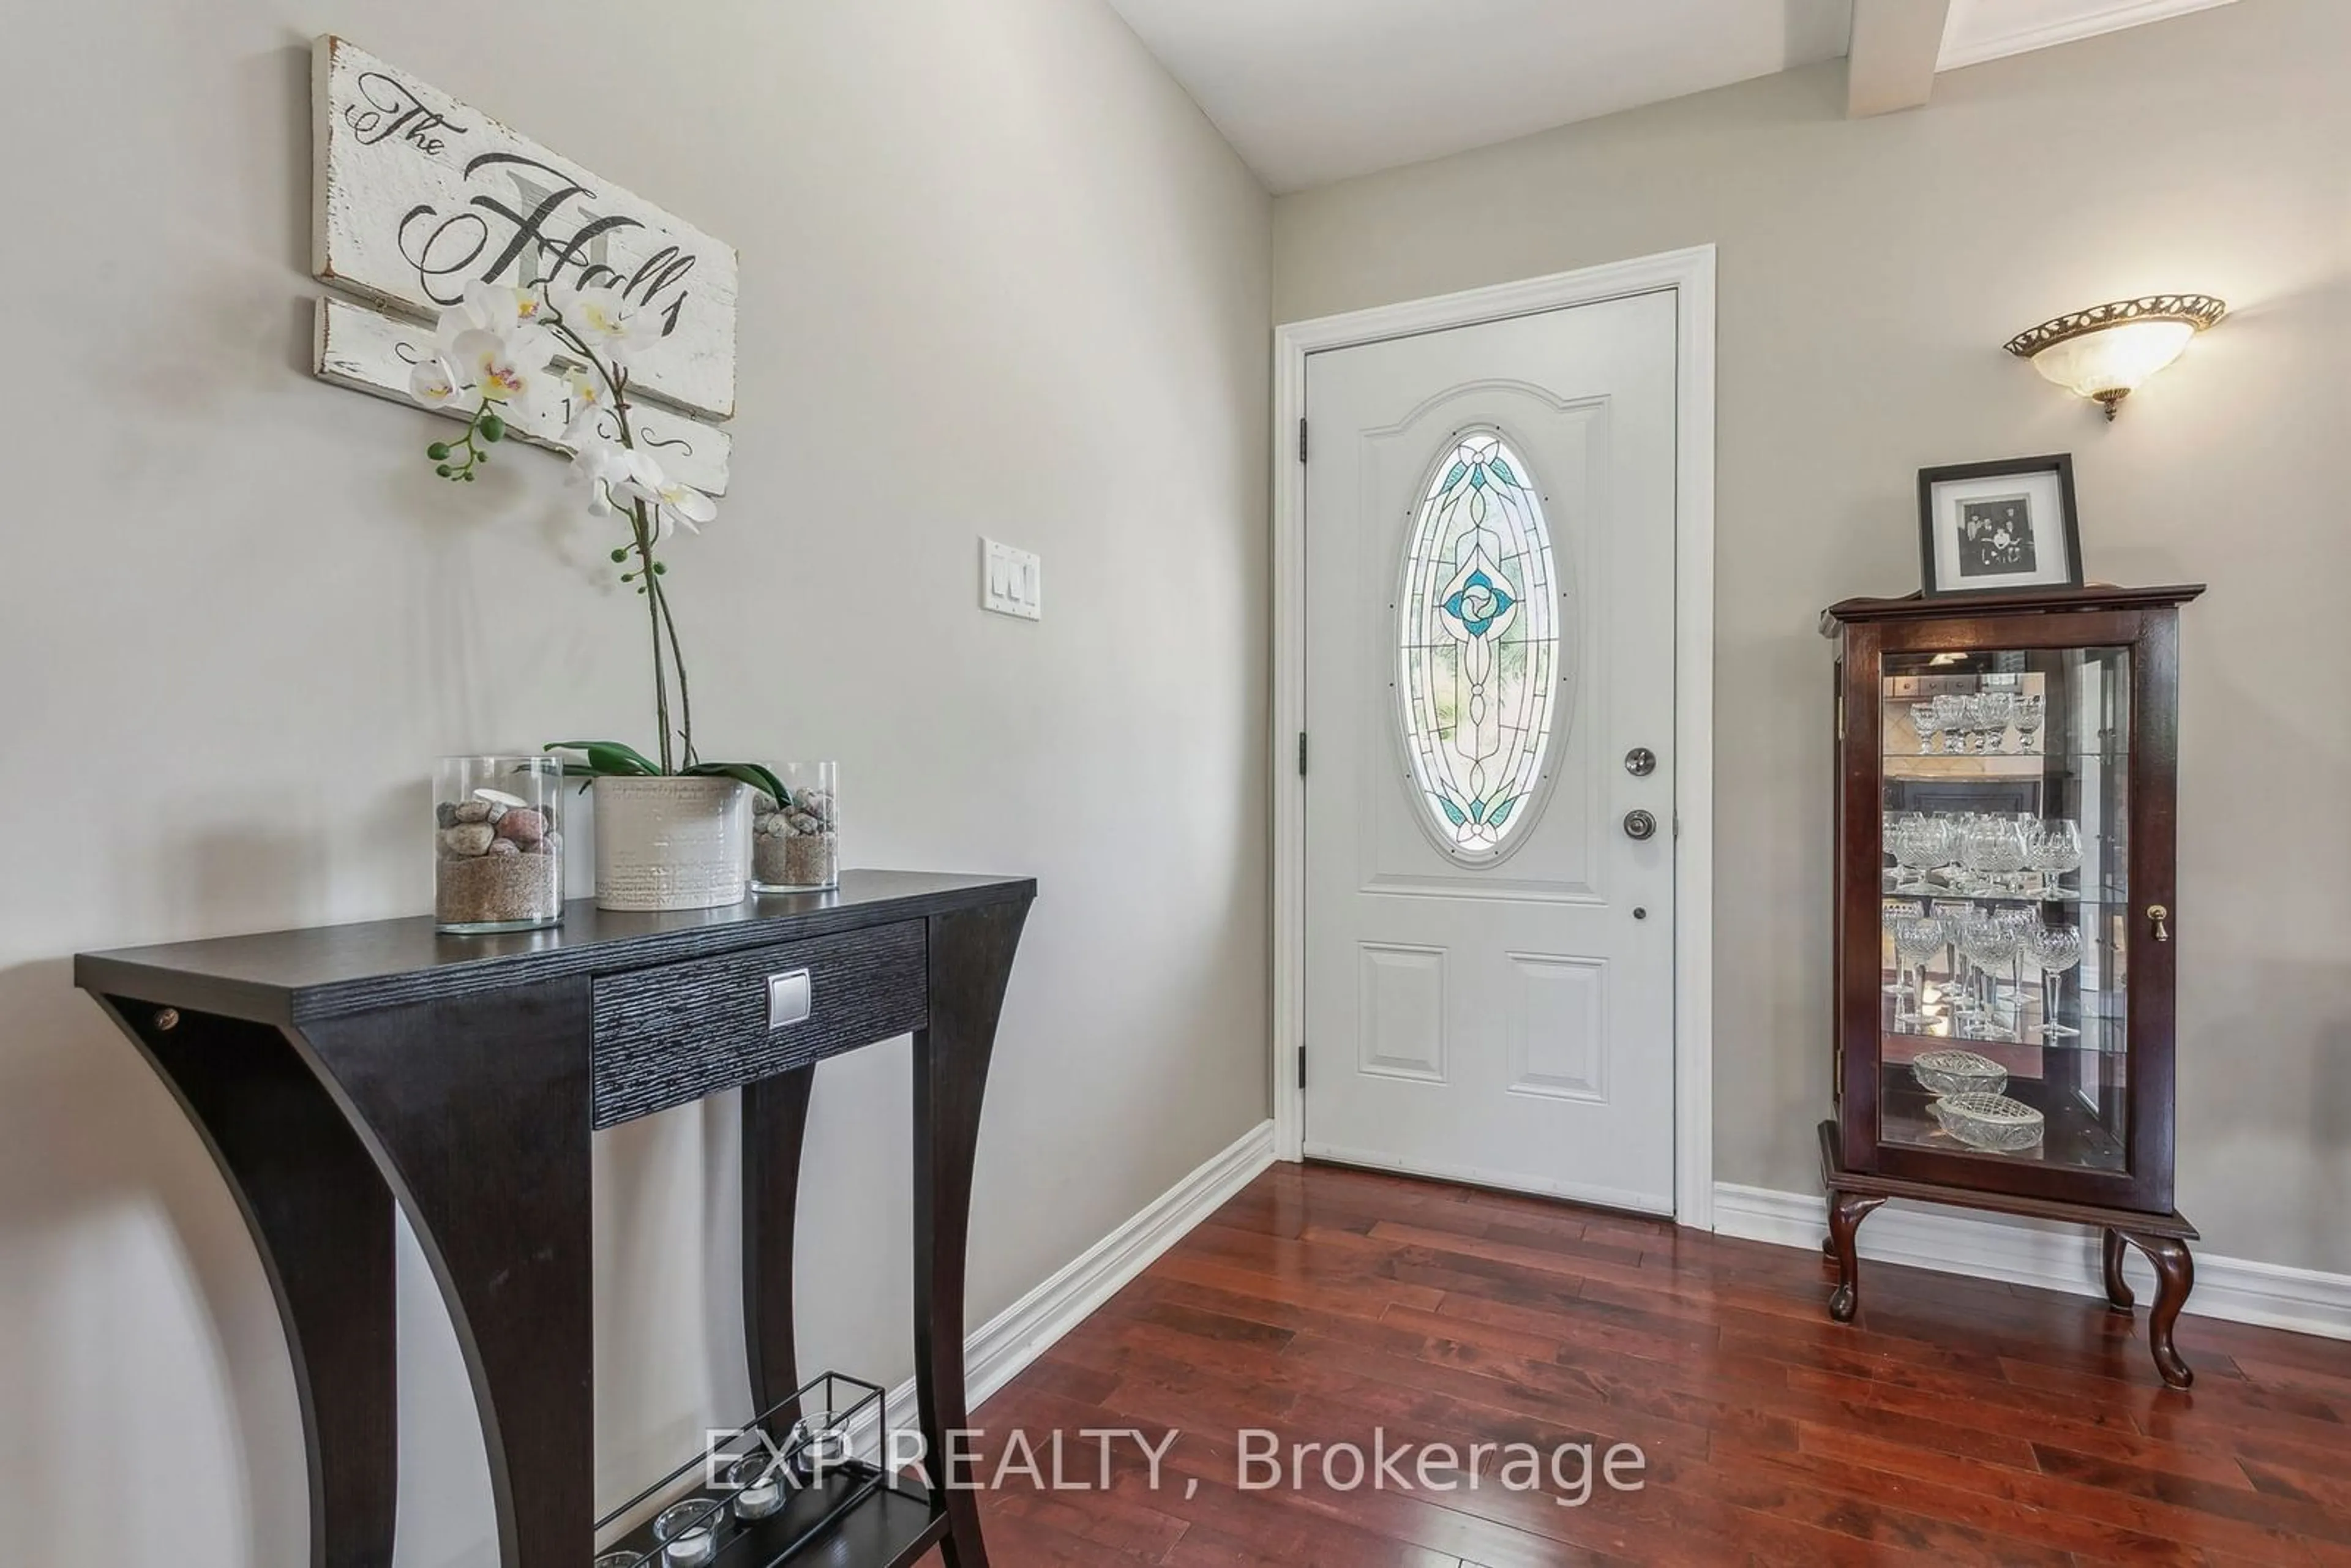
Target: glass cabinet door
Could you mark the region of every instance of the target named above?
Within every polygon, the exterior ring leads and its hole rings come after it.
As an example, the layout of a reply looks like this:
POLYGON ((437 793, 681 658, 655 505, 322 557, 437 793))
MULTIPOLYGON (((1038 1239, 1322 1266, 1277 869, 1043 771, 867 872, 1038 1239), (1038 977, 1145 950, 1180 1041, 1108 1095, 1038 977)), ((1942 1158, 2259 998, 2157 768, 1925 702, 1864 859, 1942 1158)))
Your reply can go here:
POLYGON ((2127 967, 2131 652, 2126 647, 1885 654, 1881 667, 1881 989, 1877 1141, 1882 1145, 2099 1172, 2125 1172, 2128 1140, 2127 967))

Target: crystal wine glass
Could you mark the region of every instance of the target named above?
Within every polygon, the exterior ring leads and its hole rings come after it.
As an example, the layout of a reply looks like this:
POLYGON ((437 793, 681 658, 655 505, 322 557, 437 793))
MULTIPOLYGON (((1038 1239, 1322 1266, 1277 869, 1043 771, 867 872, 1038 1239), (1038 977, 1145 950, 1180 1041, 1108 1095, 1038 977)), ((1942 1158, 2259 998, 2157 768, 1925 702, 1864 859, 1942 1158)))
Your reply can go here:
POLYGON ((2010 963, 2019 951, 2020 935, 2016 925, 1992 910, 1974 911, 1961 922, 1960 947, 1980 981, 1981 992, 1962 1031, 1964 1038, 1991 1040, 2010 1039, 1998 1019, 2001 1001, 1997 975, 1998 967, 2010 963))
POLYGON ((1919 1005, 1924 1000, 1929 960, 1944 946, 1945 934, 1942 921, 1930 915, 1914 915, 1896 920, 1893 933, 1897 964, 1904 977, 1914 967, 1917 971, 1917 984, 1912 992, 1914 1005, 1907 1011, 1901 1010, 1897 997, 1896 1029, 1915 1031, 1927 1021, 1919 1005))
POLYGON ((2026 866, 2042 876, 2041 898, 2045 901, 2064 901, 2074 895, 2061 883, 2064 876, 2077 870, 2083 862, 2084 851, 2078 824, 2069 820, 2057 819, 2041 821, 2032 828, 2027 843, 2026 866))
MULTIPOLYGON (((1924 918, 1923 908, 1917 900, 1896 899, 1884 899, 1881 909, 1881 927, 1883 935, 1890 940, 1901 920, 1924 918)), ((1898 998, 1909 993, 1907 977, 1898 965, 1895 983, 1882 986, 1883 991, 1898 998)))
POLYGON ((1965 730, 1970 700, 1963 694, 1943 693, 1932 698, 1938 731, 1942 735, 1942 752, 1947 755, 1965 750, 1965 730))
POLYGON ((1932 754, 1940 727, 1939 719, 1934 703, 1929 700, 1910 704, 1909 712, 1918 744, 1918 756, 1932 754))
POLYGON ((1979 716, 1982 732, 1981 751, 1986 754, 2007 755, 2006 735, 2015 713, 2016 702, 2015 693, 2007 691, 1987 691, 1979 696, 1979 716))
POLYGON ((1971 873, 1970 891, 1982 894, 2012 891, 2015 879, 2025 864, 2025 845, 2022 825, 2016 819, 1987 814, 1972 820, 1966 828, 1960 850, 1960 863, 1971 873))
POLYGON ((2058 1023, 2064 973, 2078 966, 2083 956, 2083 936, 2078 927, 2034 923, 2024 932, 2025 953, 2041 971, 2043 987, 2043 1021, 2038 1031, 2045 1041, 2077 1036, 2081 1030, 2058 1023))
POLYGON ((2020 695, 2016 703, 2014 720, 2019 735, 2019 752, 2028 755, 2034 753, 2045 721, 2046 698, 2043 695, 2020 695))

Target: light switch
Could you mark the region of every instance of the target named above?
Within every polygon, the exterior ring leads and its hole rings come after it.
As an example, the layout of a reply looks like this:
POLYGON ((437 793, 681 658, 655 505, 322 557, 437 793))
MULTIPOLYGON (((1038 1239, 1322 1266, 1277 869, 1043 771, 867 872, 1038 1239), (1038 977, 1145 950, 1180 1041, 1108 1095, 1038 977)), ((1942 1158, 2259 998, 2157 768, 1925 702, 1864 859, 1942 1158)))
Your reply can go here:
POLYGON ((981 608, 990 612, 1029 620, 1041 619, 1041 565, 1037 554, 982 538, 981 608))

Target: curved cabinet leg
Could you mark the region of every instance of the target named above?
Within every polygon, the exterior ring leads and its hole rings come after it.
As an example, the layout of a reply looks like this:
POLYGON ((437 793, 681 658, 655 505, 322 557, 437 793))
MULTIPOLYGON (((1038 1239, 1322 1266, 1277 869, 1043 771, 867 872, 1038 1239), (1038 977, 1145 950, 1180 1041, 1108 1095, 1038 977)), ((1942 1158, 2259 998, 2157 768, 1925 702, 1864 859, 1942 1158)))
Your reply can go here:
POLYGON ((1852 1322, 1857 1309, 1857 1263, 1856 1235, 1860 1222, 1886 1201, 1884 1197, 1849 1192, 1832 1192, 1828 1201, 1829 1238, 1827 1246, 1839 1268, 1839 1282, 1829 1302, 1829 1314, 1837 1322, 1852 1322))
POLYGON ((311 1568, 383 1568, 392 1558, 397 1478, 392 1198, 362 1143, 290 1042, 270 1026, 196 1012, 174 1011, 171 1028, 160 1028, 155 1006, 107 997, 105 1007, 172 1089, 204 1139, 244 1212, 280 1310, 303 1423, 309 1472, 311 1568))
POLYGON ((2157 1274, 2157 1289, 2148 1322, 2149 1342, 2154 1362, 2164 1382, 2172 1388, 2186 1389, 2193 1384, 2193 1373, 2176 1350, 2173 1338, 2175 1323, 2193 1287, 2193 1261, 2186 1243, 2175 1238, 2132 1235, 2126 1239, 2147 1257, 2157 1274))
POLYGON ((2135 1296, 2125 1276, 2123 1266, 2126 1245, 2125 1238, 2118 1230, 2109 1228, 2103 1231, 2102 1249, 2104 1283, 2111 1310, 2126 1314, 2132 1312, 2136 1304, 2135 1296))
MULTIPOLYGON (((748 1372, 755 1414, 788 1401, 799 1386, 795 1339, 794 1274, 797 1194, 814 1070, 810 1064, 744 1087, 742 1097, 743 1288, 748 1372)), ((780 1444, 799 1415, 796 1406, 778 1411, 768 1436, 780 1444)))
POLYGON ((403 1208, 437 1280, 466 1365, 485 1437, 504 1568, 571 1568, 592 1558, 594 1500, 591 1239, 590 1157, 591 1014, 590 980, 582 977, 532 987, 492 990, 305 1023, 298 1033, 333 1092, 345 1102, 384 1178, 403 1208))
POLYGON ((985 1088, 995 1033, 1028 905, 1023 902, 931 917, 928 933, 929 1027, 914 1037, 914 1298, 919 1418, 933 1481, 941 1490, 950 1531, 939 1545, 946 1568, 988 1568, 975 1492, 951 1485, 948 1437, 969 1427, 964 1358, 966 1263, 973 1169, 985 1088))

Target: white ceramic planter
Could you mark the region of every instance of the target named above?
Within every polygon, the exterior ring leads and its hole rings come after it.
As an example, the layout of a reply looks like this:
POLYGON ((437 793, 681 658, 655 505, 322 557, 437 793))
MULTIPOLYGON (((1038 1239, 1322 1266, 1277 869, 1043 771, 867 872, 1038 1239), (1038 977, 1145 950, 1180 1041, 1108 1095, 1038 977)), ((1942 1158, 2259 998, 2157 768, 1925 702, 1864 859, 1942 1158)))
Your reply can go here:
POLYGON ((605 777, 593 780, 597 907, 615 911, 682 911, 731 905, 747 897, 750 841, 750 791, 727 779, 605 777))

